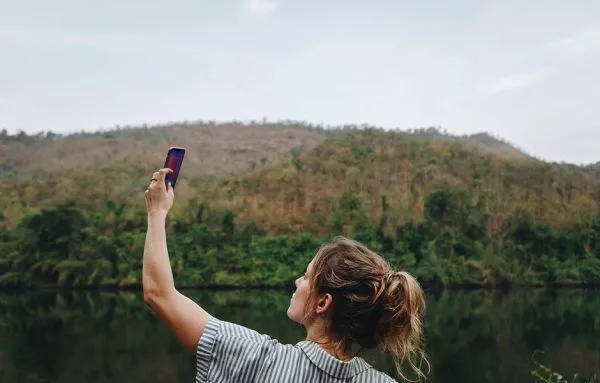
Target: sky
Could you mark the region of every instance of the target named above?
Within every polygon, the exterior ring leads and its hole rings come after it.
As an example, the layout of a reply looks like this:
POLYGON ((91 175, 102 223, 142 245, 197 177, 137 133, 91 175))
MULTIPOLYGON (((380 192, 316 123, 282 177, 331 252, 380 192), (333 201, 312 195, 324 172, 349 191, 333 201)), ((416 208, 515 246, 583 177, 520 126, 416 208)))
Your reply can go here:
POLYGON ((532 155, 545 160, 581 164, 600 162, 600 0, 440 0, 436 1, 372 0, 52 0, 0 0, 0 129, 32 133, 49 130, 61 133, 92 131, 126 125, 187 120, 300 120, 326 125, 365 123, 392 129, 439 126, 453 134, 487 132, 504 139, 532 155))

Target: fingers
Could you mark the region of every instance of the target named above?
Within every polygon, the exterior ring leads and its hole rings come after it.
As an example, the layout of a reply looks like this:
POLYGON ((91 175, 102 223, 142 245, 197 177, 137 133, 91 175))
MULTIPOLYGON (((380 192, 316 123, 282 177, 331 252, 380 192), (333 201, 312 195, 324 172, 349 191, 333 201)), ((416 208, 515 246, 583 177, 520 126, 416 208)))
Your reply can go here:
POLYGON ((163 168, 158 171, 159 172, 154 173, 155 176, 152 177, 158 179, 158 182, 163 183, 165 182, 165 178, 167 173, 172 173, 172 170, 169 168, 163 168))
POLYGON ((174 200, 174 191, 171 182, 165 182, 166 175, 173 172, 168 168, 163 168, 154 173, 151 181, 144 194, 147 209, 149 213, 154 212, 161 212, 168 213, 174 200))
POLYGON ((165 178, 167 173, 172 173, 172 170, 169 168, 163 168, 153 173, 153 174, 149 187, 155 185, 160 185, 165 183, 165 178))

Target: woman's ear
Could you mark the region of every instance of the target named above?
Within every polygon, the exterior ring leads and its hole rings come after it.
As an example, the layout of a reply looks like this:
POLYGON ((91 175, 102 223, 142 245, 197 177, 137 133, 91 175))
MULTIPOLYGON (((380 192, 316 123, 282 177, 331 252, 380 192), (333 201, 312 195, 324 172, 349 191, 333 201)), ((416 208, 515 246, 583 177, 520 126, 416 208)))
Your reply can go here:
POLYGON ((316 313, 318 315, 323 315, 328 313, 333 307, 333 298, 331 294, 327 293, 320 297, 317 304, 316 313))

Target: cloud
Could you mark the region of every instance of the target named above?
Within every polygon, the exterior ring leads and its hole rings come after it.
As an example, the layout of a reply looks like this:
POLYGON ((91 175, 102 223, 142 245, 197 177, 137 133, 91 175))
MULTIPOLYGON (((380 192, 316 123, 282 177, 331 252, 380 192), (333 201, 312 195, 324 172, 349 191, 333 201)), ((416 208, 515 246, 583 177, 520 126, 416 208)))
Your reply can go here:
POLYGON ((547 66, 524 72, 515 73, 505 76, 498 77, 484 81, 479 85, 479 92, 489 95, 513 90, 529 86, 550 76, 556 72, 558 68, 547 66))
POLYGON ((279 4, 276 0, 244 0, 245 7, 251 12, 256 14, 260 14, 264 15, 269 14, 275 11, 279 4))
POLYGON ((529 52, 528 58, 531 66, 532 61, 539 61, 554 62, 555 64, 542 66, 528 70, 513 73, 505 76, 493 77, 481 81, 477 89, 479 93, 490 95, 514 90, 530 86, 543 80, 558 72, 560 67, 560 71, 566 71, 565 65, 567 65, 564 59, 600 49, 600 27, 588 27, 577 31, 569 36, 550 41, 542 45, 536 50, 529 52))
POLYGON ((600 27, 596 27, 594 28, 587 28, 580 31, 571 36, 563 38, 547 43, 547 47, 558 53, 565 54, 579 54, 591 51, 600 48, 600 27))

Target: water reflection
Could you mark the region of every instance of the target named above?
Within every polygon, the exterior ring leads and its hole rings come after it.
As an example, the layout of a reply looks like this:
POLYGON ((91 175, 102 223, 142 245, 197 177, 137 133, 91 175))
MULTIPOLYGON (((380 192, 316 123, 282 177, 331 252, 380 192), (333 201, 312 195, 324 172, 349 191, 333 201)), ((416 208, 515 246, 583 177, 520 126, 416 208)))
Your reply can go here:
MULTIPOLYGON (((146 308, 140 292, 46 291, 9 291, 0 293, 0 383, 17 382, 189 382, 193 381, 195 364, 193 358, 146 308)), ((430 382, 530 382, 531 356, 536 349, 546 351, 541 360, 564 373, 590 375, 600 371, 600 291, 545 291, 522 290, 504 294, 481 291, 447 291, 428 294, 428 313, 426 326, 427 348, 434 367, 430 382)), ((249 291, 191 291, 185 292, 217 317, 245 325, 287 343, 295 343, 304 337, 302 328, 288 320, 285 313, 289 303, 290 292, 275 290, 253 290, 249 291)), ((376 352, 369 352, 364 357, 381 370, 392 373, 393 367, 391 359, 376 352)))

